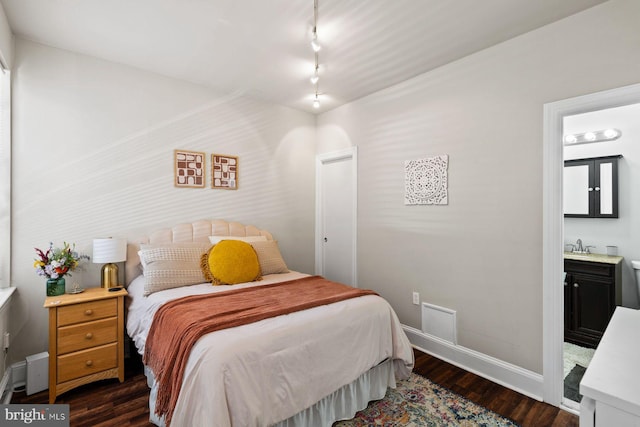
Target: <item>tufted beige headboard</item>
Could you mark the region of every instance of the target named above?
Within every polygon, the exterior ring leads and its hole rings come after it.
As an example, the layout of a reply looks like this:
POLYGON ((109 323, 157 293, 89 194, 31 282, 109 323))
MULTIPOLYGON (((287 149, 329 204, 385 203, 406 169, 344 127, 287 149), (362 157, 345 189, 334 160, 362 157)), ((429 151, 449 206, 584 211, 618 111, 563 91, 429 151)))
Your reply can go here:
POLYGON ((141 274, 138 252, 140 248, 140 244, 159 244, 177 242, 198 242, 209 243, 208 237, 213 235, 220 236, 258 236, 263 235, 269 240, 273 240, 272 236, 268 231, 259 229, 251 225, 246 225, 236 222, 228 222, 224 220, 200 220, 195 222, 179 224, 170 228, 161 229, 153 232, 147 236, 141 237, 133 240, 129 240, 127 250, 127 260, 125 264, 125 281, 127 285, 136 277, 141 274))

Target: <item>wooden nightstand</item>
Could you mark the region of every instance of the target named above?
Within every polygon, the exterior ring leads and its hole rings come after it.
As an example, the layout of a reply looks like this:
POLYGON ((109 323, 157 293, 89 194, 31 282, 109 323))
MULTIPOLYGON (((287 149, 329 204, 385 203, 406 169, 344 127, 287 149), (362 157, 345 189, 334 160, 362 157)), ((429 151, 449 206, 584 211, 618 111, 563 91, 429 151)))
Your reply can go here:
POLYGON ((124 298, 127 294, 126 290, 110 292, 103 288, 89 288, 81 293, 47 297, 43 306, 49 309, 49 403, 53 405, 57 396, 76 387, 99 380, 110 378, 118 378, 120 382, 124 382, 124 298))

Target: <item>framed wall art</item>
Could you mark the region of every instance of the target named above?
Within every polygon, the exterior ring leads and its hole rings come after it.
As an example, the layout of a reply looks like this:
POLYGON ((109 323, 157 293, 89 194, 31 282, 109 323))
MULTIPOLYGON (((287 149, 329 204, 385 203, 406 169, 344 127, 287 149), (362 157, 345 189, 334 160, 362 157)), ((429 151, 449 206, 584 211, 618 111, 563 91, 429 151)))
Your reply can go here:
POLYGON ((433 157, 415 160, 405 161, 405 205, 448 205, 448 177, 447 173, 448 165, 448 155, 441 155, 433 157))
POLYGON ((223 155, 219 154, 211 154, 212 172, 212 189, 219 189, 236 190, 238 187, 238 157, 236 156, 223 155))
POLYGON ((175 187, 194 188, 205 188, 205 153, 182 150, 174 150, 174 183, 175 187))

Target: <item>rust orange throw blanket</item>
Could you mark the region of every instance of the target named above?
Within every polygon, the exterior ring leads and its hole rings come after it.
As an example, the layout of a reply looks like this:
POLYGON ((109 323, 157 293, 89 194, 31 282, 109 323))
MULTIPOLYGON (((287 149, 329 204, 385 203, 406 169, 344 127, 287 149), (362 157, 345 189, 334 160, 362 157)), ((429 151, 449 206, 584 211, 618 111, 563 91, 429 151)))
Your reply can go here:
POLYGON ((169 426, 182 382, 185 366, 192 347, 201 336, 211 332, 255 322, 268 318, 286 314, 365 295, 376 295, 374 291, 355 288, 327 280, 319 276, 311 276, 286 282, 238 289, 211 294, 190 296, 171 301, 160 307, 156 313, 145 344, 144 363, 152 369, 158 383, 158 391, 155 411, 160 416, 165 415, 165 423, 169 426))

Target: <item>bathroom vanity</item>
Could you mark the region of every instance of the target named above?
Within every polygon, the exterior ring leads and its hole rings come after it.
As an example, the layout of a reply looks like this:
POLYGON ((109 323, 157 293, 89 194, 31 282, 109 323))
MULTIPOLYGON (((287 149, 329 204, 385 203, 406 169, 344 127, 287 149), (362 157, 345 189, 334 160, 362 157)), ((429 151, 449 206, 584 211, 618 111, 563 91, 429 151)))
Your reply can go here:
POLYGON ((566 274, 564 285, 564 340, 577 345, 594 348, 598 345, 616 307, 621 305, 621 268, 623 257, 597 254, 577 254, 569 252, 564 252, 564 270, 566 274))
POLYGON ((640 341, 636 339, 640 328, 640 310, 618 307, 610 321, 609 325, 580 383, 580 392, 583 396, 580 413, 580 427, 635 427, 640 426, 640 366, 638 362, 638 355, 640 351, 640 341))

